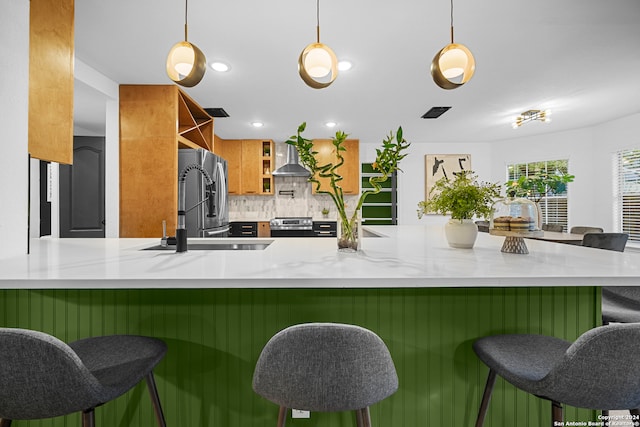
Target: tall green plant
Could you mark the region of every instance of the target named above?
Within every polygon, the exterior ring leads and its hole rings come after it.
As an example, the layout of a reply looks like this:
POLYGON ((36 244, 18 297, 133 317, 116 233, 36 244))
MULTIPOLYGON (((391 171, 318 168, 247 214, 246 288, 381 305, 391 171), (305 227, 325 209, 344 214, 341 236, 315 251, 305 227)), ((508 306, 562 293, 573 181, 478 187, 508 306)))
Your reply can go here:
POLYGON ((312 173, 308 180, 315 186, 316 193, 329 194, 336 206, 339 217, 346 233, 355 233, 355 225, 358 213, 362 207, 363 203, 367 196, 379 193, 382 188, 381 184, 387 180, 394 172, 400 170, 399 163, 408 154, 403 152, 411 145, 403 137, 402 127, 399 127, 395 135, 391 132, 383 141, 381 147, 376 149, 376 158, 372 166, 376 171, 380 172, 380 176, 370 176, 369 181, 372 188, 363 192, 359 198, 351 218, 347 216, 343 190, 340 184, 342 177, 336 170, 345 162, 342 154, 346 149, 343 144, 349 135, 338 130, 332 140, 336 155, 336 162, 331 162, 321 165, 315 155, 319 153, 313 150, 313 141, 305 138, 301 135, 306 130, 306 121, 298 127, 296 135, 290 137, 286 142, 297 147, 301 163, 312 173), (329 189, 321 188, 320 178, 329 178, 329 189))
POLYGON ((425 213, 435 212, 444 215, 449 214, 453 220, 471 219, 475 216, 487 218, 491 215, 494 199, 499 197, 501 185, 494 183, 476 182, 477 178, 473 171, 462 171, 455 174, 455 178, 451 180, 445 177, 438 180, 430 191, 430 200, 418 202, 418 217, 422 218, 425 213))
POLYGON ((510 197, 524 197, 532 199, 535 203, 539 203, 542 198, 551 194, 559 194, 566 191, 568 183, 572 182, 576 176, 562 173, 558 174, 540 173, 533 176, 522 176, 515 180, 510 180, 506 182, 506 194, 510 197))

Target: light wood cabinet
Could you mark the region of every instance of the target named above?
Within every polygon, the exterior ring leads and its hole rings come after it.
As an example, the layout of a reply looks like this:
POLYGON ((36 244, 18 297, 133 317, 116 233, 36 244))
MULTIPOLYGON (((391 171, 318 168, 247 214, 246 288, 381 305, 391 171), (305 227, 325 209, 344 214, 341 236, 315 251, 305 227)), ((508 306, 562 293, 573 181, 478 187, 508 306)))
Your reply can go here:
MULTIPOLYGON (((69 0, 30 0, 29 48, 28 141, 28 151, 32 158, 67 164, 73 164, 73 112, 74 90, 74 0, 69 0)), ((10 82, 10 72, 4 77, 10 82)))
POLYGON ((269 237, 271 236, 270 231, 270 222, 268 221, 259 221, 258 224, 257 237, 269 237))
POLYGON ((162 237, 162 220, 166 221, 168 234, 173 234, 177 224, 177 200, 178 148, 198 148, 213 149, 213 119, 196 102, 174 85, 121 85, 120 93, 120 237, 162 237))
POLYGON ((273 195, 273 179, 271 172, 274 163, 273 154, 273 140, 229 140, 215 139, 220 146, 215 151, 227 160, 229 172, 228 179, 229 195, 273 195))
MULTIPOLYGON (((339 183, 343 190, 344 194, 358 195, 360 191, 360 177, 359 172, 360 168, 359 149, 359 140, 355 139, 346 139, 343 146, 346 150, 341 153, 344 159, 343 165, 336 170, 343 178, 339 183)), ((331 139, 313 139, 313 149, 319 153, 315 156, 321 166, 330 162, 336 164, 337 160, 334 146, 331 139)), ((329 189, 329 178, 319 178, 322 190, 329 189)), ((315 184, 312 184, 313 193, 315 194, 315 184)))
POLYGON ((228 168, 228 191, 230 195, 237 195, 241 194, 242 147, 241 140, 228 140, 216 139, 216 145, 215 152, 228 161, 227 162, 228 168))

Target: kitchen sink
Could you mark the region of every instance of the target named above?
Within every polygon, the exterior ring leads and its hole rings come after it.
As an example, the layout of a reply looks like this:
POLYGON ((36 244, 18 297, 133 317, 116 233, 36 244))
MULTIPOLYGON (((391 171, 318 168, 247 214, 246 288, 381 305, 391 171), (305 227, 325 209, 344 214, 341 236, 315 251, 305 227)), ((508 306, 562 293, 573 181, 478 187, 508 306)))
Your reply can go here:
MULTIPOLYGON (((274 240, 242 242, 234 241, 203 241, 197 240, 195 241, 188 241, 187 244, 188 251, 201 250, 206 250, 233 251, 240 250, 244 251, 249 250, 265 250, 274 240)), ((143 250, 152 250, 175 251, 177 247, 174 245, 162 246, 159 244, 142 249, 143 250)))

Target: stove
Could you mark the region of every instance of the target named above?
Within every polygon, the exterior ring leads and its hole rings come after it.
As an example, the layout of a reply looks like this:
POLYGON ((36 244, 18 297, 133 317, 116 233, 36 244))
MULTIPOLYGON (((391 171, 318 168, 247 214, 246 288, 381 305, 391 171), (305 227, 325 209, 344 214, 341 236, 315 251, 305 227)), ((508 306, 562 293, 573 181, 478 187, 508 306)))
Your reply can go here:
POLYGON ((313 229, 313 221, 311 217, 277 217, 270 220, 271 237, 311 237, 315 236, 313 229))

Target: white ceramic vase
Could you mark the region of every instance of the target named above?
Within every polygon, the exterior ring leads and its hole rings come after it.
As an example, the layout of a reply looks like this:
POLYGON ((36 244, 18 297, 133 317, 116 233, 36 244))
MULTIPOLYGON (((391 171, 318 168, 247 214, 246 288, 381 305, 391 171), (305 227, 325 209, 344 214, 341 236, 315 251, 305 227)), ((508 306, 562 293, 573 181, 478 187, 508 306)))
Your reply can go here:
POLYGON ((458 219, 450 219, 445 225, 445 233, 449 246, 455 248, 473 248, 478 232, 477 225, 470 219, 456 220, 458 219))

